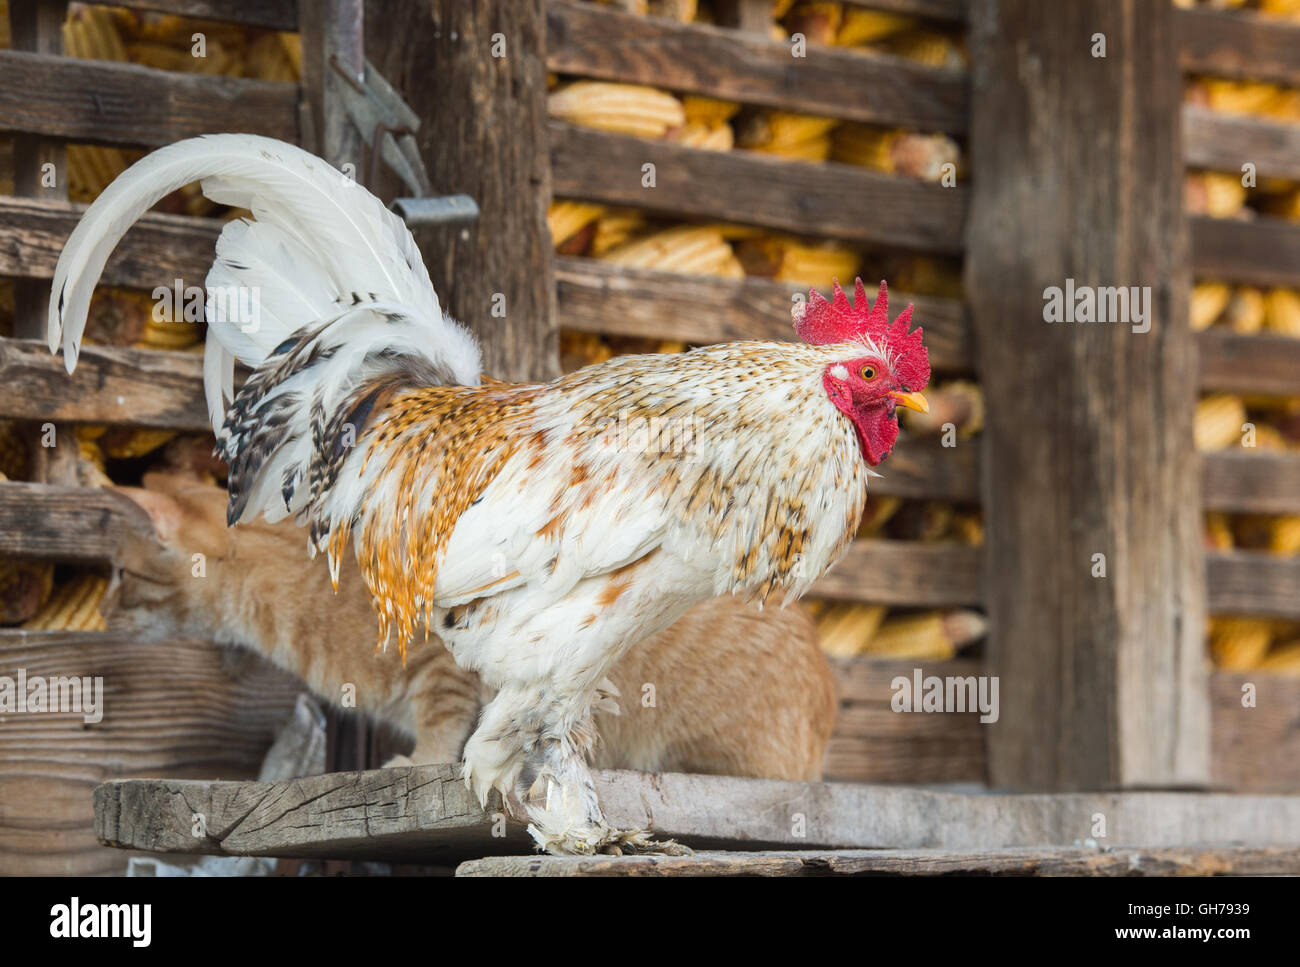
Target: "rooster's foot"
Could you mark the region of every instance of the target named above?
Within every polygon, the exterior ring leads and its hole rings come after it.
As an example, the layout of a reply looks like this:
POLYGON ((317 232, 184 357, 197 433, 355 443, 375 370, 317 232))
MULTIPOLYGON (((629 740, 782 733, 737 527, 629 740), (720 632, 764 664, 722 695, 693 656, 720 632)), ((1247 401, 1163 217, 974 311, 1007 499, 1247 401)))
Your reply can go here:
POLYGON ((644 855, 689 856, 694 855, 694 850, 672 839, 660 840, 652 839, 646 830, 629 829, 631 830, 611 830, 600 852, 610 855, 644 855))

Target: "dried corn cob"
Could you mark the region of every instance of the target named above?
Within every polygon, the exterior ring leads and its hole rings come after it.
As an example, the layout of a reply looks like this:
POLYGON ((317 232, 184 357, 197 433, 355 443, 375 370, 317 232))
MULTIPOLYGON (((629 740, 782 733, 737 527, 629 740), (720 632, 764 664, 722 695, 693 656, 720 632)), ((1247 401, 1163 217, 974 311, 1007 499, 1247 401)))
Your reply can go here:
POLYGON ((604 207, 599 205, 575 201, 562 200, 553 202, 549 207, 547 215, 548 226, 554 247, 558 248, 589 224, 600 218, 605 211, 604 207))
POLYGON ((885 618, 887 608, 881 605, 835 604, 827 608, 817 621, 818 632, 822 649, 825 653, 838 657, 851 657, 865 651, 885 618))
POLYGON ((1190 214, 1207 215, 1226 218, 1239 216, 1245 212, 1246 190, 1237 176, 1213 172, 1188 173, 1185 177, 1185 206, 1190 214))
POLYGON ((981 513, 977 511, 967 511, 954 514, 951 525, 952 536, 962 543, 969 546, 982 546, 984 542, 984 527, 981 513))
POLYGON ((681 100, 686 123, 696 123, 710 126, 727 123, 741 110, 740 103, 690 94, 682 96, 681 100))
POLYGON ((1190 320, 1193 331, 1202 331, 1214 324, 1226 307, 1231 296, 1231 289, 1225 283, 1201 282, 1195 285, 1190 301, 1190 320))
POLYGON ((959 648, 981 638, 986 631, 986 622, 982 615, 972 611, 956 610, 947 612, 934 611, 892 616, 882 622, 865 649, 867 654, 882 657, 942 660, 953 657, 959 648))
POLYGON ((761 235, 755 238, 742 239, 737 245, 737 254, 748 275, 759 276, 810 287, 827 287, 833 279, 854 278, 862 261, 859 253, 840 244, 830 242, 808 243, 790 236, 778 235, 761 235))
POLYGON ((933 181, 940 180, 948 164, 959 170, 961 160, 960 148, 954 140, 942 134, 922 134, 858 123, 845 123, 836 128, 832 135, 831 159, 842 163, 858 165, 887 173, 933 181))
POLYGON ((899 539, 924 542, 935 542, 948 536, 955 511, 952 505, 935 501, 913 501, 905 504, 892 519, 889 530, 890 536, 899 539))
POLYGON ((629 267, 653 269, 690 274, 741 277, 744 273, 730 246, 717 231, 693 226, 681 226, 663 230, 612 249, 601 256, 602 260, 629 267))
POLYGON ((890 36, 865 46, 877 52, 906 59, 931 67, 960 68, 965 66, 965 56, 959 43, 948 35, 934 31, 924 30, 916 30, 890 36))
POLYGON ((1247 421, 1246 409, 1240 398, 1229 394, 1212 394, 1204 397, 1197 404, 1194 419, 1194 440, 1197 451, 1213 451, 1239 444, 1242 438, 1242 427, 1247 421))
POLYGON ((1267 653, 1272 639, 1272 628, 1268 619, 1248 617, 1212 617, 1210 621, 1210 648, 1212 657, 1216 665, 1227 670, 1245 670, 1257 667, 1267 653))
POLYGON ((710 126, 702 124, 690 123, 669 132, 667 138, 685 146, 703 150, 728 151, 734 147, 734 132, 730 125, 724 122, 710 126))
POLYGON ((1300 220, 1300 189, 1294 188, 1288 188, 1275 193, 1263 201, 1262 206, 1268 213, 1292 220, 1300 220))
POLYGON ((595 232, 590 245, 590 254, 594 257, 600 257, 634 237, 647 231, 647 220, 644 213, 633 210, 609 210, 597 219, 595 232))
POLYGON ((104 630, 107 626, 97 608, 107 589, 107 578, 93 574, 83 574, 57 588, 37 613, 23 625, 23 629, 34 630, 75 631, 80 630, 104 630))
POLYGON ((1300 674, 1300 640, 1288 642, 1274 646, 1258 665, 1258 670, 1269 672, 1293 675, 1300 674))
POLYGON ((548 95, 548 110, 551 115, 581 126, 650 138, 661 138, 669 129, 679 127, 686 122, 682 103, 671 94, 646 86, 590 81, 576 81, 548 95))
POLYGON ((1205 517, 1204 541, 1207 550, 1231 550, 1234 546, 1234 536, 1227 515, 1220 512, 1206 512, 1205 517))
POLYGON ((1290 289, 1275 288, 1268 291, 1264 296, 1264 325, 1271 332, 1294 337, 1300 337, 1300 292, 1290 289))
POLYGON ((870 43, 916 27, 917 22, 913 17, 863 8, 850 5, 843 8, 840 25, 835 37, 835 44, 843 46, 854 46, 870 43))
POLYGON ((1234 291, 1223 313, 1223 322, 1235 332, 1245 334, 1256 333, 1263 327, 1265 315, 1265 306, 1263 293, 1257 288, 1246 286, 1239 286, 1234 291))

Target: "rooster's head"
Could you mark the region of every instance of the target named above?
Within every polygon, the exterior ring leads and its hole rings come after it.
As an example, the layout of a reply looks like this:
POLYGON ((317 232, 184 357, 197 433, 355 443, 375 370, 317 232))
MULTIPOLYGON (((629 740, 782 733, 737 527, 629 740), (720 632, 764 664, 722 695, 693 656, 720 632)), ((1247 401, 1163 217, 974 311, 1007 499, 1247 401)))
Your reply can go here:
POLYGON ((887 314, 887 286, 882 280, 876 305, 870 307, 861 278, 856 280, 853 304, 836 280, 831 301, 814 291, 793 309, 796 332, 805 343, 826 347, 833 355, 822 371, 822 383, 831 402, 853 422, 864 459, 872 466, 879 464, 890 452, 898 436, 896 408, 902 406, 928 413, 928 403, 920 391, 928 384, 930 373, 927 351, 922 341, 922 329, 908 331, 913 306, 908 305, 891 324, 887 314))

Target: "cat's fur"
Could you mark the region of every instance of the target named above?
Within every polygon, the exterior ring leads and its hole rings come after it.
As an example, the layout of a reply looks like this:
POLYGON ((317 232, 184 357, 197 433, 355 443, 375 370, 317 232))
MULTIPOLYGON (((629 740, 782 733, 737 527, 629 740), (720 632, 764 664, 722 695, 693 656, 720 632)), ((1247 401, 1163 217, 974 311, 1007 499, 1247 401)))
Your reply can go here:
MULTIPOLYGON (((107 607, 110 623, 149 635, 185 634, 250 648, 297 675, 319 696, 338 705, 346 683, 355 687, 356 707, 416 740, 410 763, 456 762, 484 702, 491 698, 474 674, 459 667, 435 635, 411 648, 405 668, 394 650, 376 652, 377 621, 358 573, 345 568, 335 595, 323 562, 304 559, 305 533, 291 523, 225 525, 227 494, 223 489, 182 477, 150 474, 143 489, 123 488, 151 517, 157 537, 130 535, 118 551, 114 589, 107 607), (205 577, 193 577, 194 554, 204 554, 205 577)), ((760 612, 728 597, 697 605, 670 628, 629 651, 609 675, 620 694, 620 714, 597 713, 596 767, 809 780, 820 778, 823 754, 837 711, 833 682, 810 618, 799 605, 760 612)))

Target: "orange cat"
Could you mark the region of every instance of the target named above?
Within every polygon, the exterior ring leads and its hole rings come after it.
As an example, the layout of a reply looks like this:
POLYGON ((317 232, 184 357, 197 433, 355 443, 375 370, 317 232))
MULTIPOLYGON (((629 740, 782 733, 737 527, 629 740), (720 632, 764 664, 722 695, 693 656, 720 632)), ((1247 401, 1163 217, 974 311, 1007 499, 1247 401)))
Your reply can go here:
MULTIPOLYGON (((144 489, 122 488, 150 514, 158 540, 142 534, 129 537, 118 551, 116 587, 105 607, 111 623, 150 635, 184 634, 250 648, 304 679, 310 690, 337 706, 350 685, 358 708, 415 740, 412 753, 389 764, 456 762, 483 703, 491 698, 474 673, 460 668, 435 636, 411 649, 405 668, 394 652, 376 653, 377 621, 358 573, 345 568, 335 595, 323 562, 304 559, 305 533, 290 522, 226 525, 226 491, 187 478, 149 474, 144 489), (197 576, 196 554, 202 554, 202 578, 197 576)), ((810 780, 820 778, 822 756, 834 722, 836 706, 832 679, 807 613, 797 606, 760 612, 728 597, 698 604, 669 629, 631 649, 609 675, 621 696, 619 714, 596 713, 600 741, 593 756, 597 767, 810 780)))

